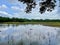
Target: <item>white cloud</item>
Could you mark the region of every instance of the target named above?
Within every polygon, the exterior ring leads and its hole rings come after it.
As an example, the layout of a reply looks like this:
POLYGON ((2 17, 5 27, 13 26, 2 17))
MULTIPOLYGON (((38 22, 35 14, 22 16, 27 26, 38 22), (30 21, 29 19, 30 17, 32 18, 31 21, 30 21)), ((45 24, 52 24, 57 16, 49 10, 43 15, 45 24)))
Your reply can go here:
POLYGON ((23 18, 27 18, 25 17, 26 15, 24 13, 20 12, 21 13, 16 13, 12 14, 15 16, 12 17, 23 18), (22 14, 23 14, 23 15, 22 16, 22 14))
POLYGON ((0 14, 3 14, 8 15, 8 13, 3 11, 0 11, 0 14))
POLYGON ((12 6, 11 8, 15 10, 20 10, 20 8, 16 6, 12 6))
POLYGON ((19 3, 18 0, 7 0, 9 3, 14 4, 18 4, 19 3))
POLYGON ((12 6, 11 9, 15 11, 24 11, 24 9, 18 6, 12 6))
POLYGON ((0 7, 0 11, 2 9, 7 9, 8 7, 4 4, 3 3, 0 7))
POLYGON ((7 17, 12 17, 12 15, 4 11, 0 11, 0 16, 7 17))
POLYGON ((7 8, 7 6, 3 4, 2 7, 7 8))

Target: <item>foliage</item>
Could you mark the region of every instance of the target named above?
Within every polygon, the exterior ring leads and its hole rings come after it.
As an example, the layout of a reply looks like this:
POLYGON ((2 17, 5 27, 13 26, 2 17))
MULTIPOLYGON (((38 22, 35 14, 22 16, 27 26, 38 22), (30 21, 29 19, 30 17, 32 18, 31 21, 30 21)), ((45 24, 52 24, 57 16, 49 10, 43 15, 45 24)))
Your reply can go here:
MULTIPOLYGON (((39 6, 40 10, 39 8, 40 11, 39 11, 41 14, 45 12, 47 9, 47 11, 51 11, 55 8, 56 4, 55 6, 56 0, 41 0, 40 4, 39 2, 39 6)), ((32 8, 35 8, 37 4, 35 0, 17 0, 24 3, 22 4, 26 4, 27 5, 26 9, 26 13, 28 13, 32 11, 32 8)))

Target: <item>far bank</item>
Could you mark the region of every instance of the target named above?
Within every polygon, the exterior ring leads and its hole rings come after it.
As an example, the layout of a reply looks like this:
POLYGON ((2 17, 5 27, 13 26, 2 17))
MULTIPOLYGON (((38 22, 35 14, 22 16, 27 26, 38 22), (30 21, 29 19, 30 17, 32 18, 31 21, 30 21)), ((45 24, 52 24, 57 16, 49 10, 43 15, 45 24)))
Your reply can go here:
POLYGON ((18 24, 16 25, 23 24, 39 24, 43 25, 48 26, 60 27, 60 22, 0 22, 0 24, 18 24))

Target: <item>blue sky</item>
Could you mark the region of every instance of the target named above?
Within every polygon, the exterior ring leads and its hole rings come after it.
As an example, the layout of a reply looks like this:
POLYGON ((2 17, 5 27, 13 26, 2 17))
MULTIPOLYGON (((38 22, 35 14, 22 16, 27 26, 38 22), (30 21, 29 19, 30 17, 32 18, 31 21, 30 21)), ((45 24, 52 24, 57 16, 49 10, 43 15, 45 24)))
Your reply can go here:
MULTIPOLYGON (((60 19, 60 8, 59 8, 57 4, 59 4, 58 1, 58 0, 57 1, 56 5, 57 5, 55 8, 56 9, 51 12, 47 12, 47 10, 45 13, 41 14, 39 12, 39 7, 38 9, 39 5, 37 5, 35 9, 33 9, 31 13, 27 14, 24 12, 25 10, 26 5, 20 2, 17 1, 19 0, 0 0, 0 16, 7 17, 15 17, 22 18, 35 19, 60 19)), ((38 4, 38 1, 37 2, 38 4)))

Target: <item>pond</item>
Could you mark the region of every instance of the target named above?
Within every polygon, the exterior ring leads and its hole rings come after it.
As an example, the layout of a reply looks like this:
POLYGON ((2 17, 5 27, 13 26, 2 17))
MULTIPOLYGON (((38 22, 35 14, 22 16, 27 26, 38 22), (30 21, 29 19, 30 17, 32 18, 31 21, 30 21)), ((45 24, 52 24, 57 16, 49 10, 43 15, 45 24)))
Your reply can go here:
POLYGON ((0 24, 0 45, 60 45, 60 27, 53 27, 45 26, 38 24, 22 24, 18 25, 14 24, 0 24))

